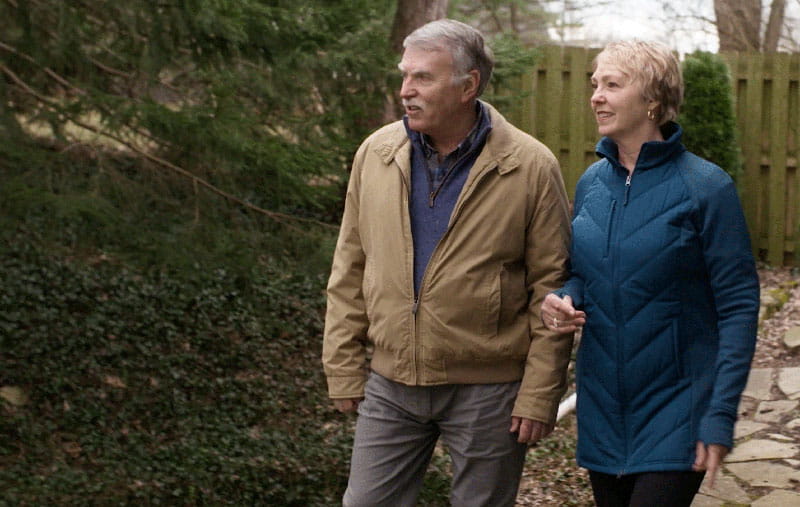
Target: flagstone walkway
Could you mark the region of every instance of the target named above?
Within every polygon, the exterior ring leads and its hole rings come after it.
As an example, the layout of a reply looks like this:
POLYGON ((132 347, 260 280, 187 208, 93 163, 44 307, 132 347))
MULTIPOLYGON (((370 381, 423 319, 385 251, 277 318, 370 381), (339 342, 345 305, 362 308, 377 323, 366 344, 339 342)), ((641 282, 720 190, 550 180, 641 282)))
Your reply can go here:
POLYGON ((704 484, 691 507, 726 507, 741 506, 764 507, 800 507, 800 367, 781 368, 757 368, 752 370, 739 409, 739 419, 735 428, 735 445, 733 451, 725 458, 722 471, 713 490, 704 484))

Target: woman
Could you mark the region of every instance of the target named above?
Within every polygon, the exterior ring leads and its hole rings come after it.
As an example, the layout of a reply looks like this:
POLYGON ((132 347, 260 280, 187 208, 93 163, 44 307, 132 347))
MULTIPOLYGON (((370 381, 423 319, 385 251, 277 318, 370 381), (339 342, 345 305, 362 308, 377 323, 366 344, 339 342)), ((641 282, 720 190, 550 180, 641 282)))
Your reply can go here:
POLYGON ((596 57, 591 104, 602 138, 596 148, 601 160, 590 166, 577 184, 574 207, 571 277, 561 291, 547 296, 542 307, 542 321, 551 329, 567 333, 583 327, 577 362, 578 463, 589 470, 595 501, 600 506, 690 506, 707 470, 712 483, 723 458, 730 449, 739 398, 745 385, 755 344, 759 298, 758 279, 745 222, 733 182, 719 167, 690 153, 681 143, 681 127, 674 122, 684 92, 679 63, 669 49, 657 43, 637 42, 611 43, 596 57))

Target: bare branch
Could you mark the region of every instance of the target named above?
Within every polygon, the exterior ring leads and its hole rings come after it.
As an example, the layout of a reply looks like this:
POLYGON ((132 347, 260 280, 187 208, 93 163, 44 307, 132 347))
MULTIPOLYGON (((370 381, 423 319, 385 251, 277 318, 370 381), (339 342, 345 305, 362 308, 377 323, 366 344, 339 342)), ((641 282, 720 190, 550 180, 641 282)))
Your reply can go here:
POLYGON ((762 47, 765 52, 773 52, 777 51, 784 20, 786 4, 785 0, 772 0, 770 10, 769 16, 762 47))

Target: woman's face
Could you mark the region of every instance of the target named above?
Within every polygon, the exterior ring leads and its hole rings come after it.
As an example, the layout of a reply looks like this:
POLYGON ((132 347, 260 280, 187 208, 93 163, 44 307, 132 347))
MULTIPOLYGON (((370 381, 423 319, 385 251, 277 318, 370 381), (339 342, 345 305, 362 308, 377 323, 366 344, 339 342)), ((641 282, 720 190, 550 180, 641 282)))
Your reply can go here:
POLYGON ((648 110, 656 107, 657 102, 644 99, 642 87, 616 66, 601 59, 598 63, 595 71, 591 77, 591 83, 594 91, 591 97, 590 104, 594 112, 599 134, 610 138, 618 144, 628 141, 636 141, 644 136, 648 136, 651 130, 659 128, 655 121, 648 119, 648 110))

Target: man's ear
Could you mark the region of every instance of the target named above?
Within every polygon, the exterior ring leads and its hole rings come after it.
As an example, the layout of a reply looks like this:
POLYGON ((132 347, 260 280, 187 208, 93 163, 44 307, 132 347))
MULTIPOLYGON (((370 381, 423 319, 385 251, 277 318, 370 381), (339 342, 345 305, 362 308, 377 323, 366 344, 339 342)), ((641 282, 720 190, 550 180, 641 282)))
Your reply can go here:
POLYGON ((480 74, 478 70, 474 69, 468 72, 468 77, 464 80, 462 90, 462 98, 465 102, 469 101, 473 99, 477 96, 478 89, 480 84, 480 74))

